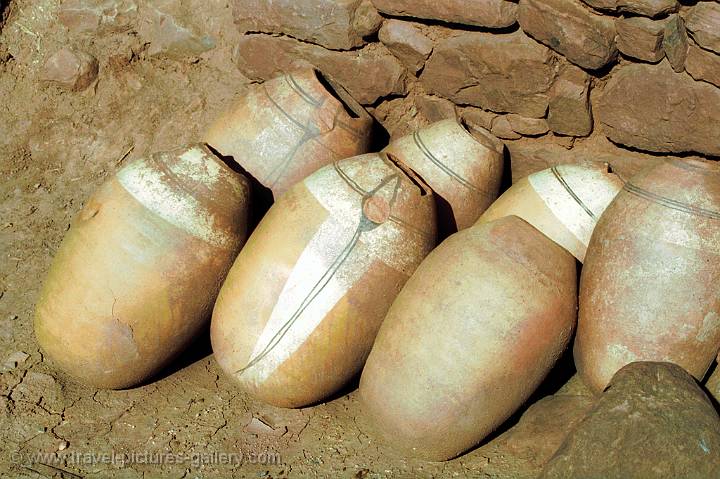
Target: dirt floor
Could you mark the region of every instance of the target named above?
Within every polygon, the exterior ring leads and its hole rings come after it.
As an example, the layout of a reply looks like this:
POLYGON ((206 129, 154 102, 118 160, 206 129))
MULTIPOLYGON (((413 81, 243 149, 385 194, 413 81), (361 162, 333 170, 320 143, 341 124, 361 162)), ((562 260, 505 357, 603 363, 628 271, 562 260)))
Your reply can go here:
MULTIPOLYGON (((248 82, 231 63, 235 31, 224 0, 201 2, 204 18, 208 17, 217 46, 197 59, 174 60, 148 54, 146 42, 133 32, 119 32, 91 38, 72 38, 56 18, 59 0, 18 0, 4 7, 6 22, 0 37, 0 477, 360 477, 535 477, 548 455, 544 437, 510 428, 520 417, 513 418, 494 439, 468 454, 447 463, 430 463, 398 457, 371 433, 354 392, 317 407, 287 411, 266 406, 243 395, 220 373, 205 336, 159 380, 127 391, 101 391, 82 386, 54 369, 44 358, 33 337, 32 321, 34 304, 51 259, 71 221, 91 192, 120 166, 134 158, 196 140, 201 129, 232 98, 242 93, 248 82), (64 44, 79 46, 96 56, 101 64, 98 81, 84 92, 68 92, 40 80, 45 59, 64 44)), ((571 396, 586 394, 574 379, 563 391, 571 396)), ((570 372, 562 370, 558 376, 564 380, 570 372)), ((557 428, 566 427, 561 416, 557 428)))

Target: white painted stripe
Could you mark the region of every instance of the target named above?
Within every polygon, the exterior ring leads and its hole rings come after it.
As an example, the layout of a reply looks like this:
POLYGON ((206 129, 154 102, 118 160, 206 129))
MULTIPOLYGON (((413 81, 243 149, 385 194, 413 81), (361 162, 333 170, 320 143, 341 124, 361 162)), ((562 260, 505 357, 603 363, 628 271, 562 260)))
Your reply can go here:
MULTIPOLYGON (((245 379, 259 385, 299 349, 338 302, 365 274, 377 258, 402 271, 413 271, 422 258, 421 249, 416 247, 409 233, 391 222, 384 223, 371 231, 363 232, 345 259, 331 276, 326 274, 352 244, 362 219, 362 195, 341 179, 333 167, 329 165, 305 180, 305 185, 317 200, 330 214, 315 234, 297 261, 260 336, 250 357, 250 367, 238 373, 245 379)), ((378 160, 370 164, 350 165, 347 171, 351 177, 355 177, 357 166, 364 166, 360 187, 367 191, 375 188, 386 178, 399 172, 378 160)), ((395 192, 394 180, 375 193, 390 202, 395 192)))
POLYGON ((354 229, 347 228, 347 225, 330 218, 320 228, 299 259, 289 278, 253 351, 251 358, 254 359, 265 352, 261 360, 244 372, 244 377, 259 384, 266 380, 280 365, 296 352, 358 279, 366 272, 373 258, 359 247, 352 250, 345 263, 341 265, 333 275, 327 275, 328 270, 353 237, 354 229), (307 305, 302 313, 293 317, 303 304, 307 305), (278 336, 284 326, 286 329, 285 334, 278 336), (316 292, 315 296, 309 296, 316 292))
MULTIPOLYGON (((170 223, 195 237, 219 247, 231 246, 236 240, 233 236, 215 227, 213 215, 188 191, 172 187, 167 174, 145 159, 140 159, 129 164, 116 173, 119 183, 136 199, 148 209, 170 223)), ((206 184, 210 189, 225 175, 236 187, 236 191, 240 191, 242 185, 221 168, 218 163, 199 147, 192 147, 180 155, 178 162, 168 162, 167 166, 171 173, 181 177, 187 177, 192 181, 206 184)), ((161 157, 156 161, 162 161, 161 157)))
POLYGON ((577 165, 560 165, 555 167, 569 187, 584 205, 594 214, 596 219, 592 218, 549 169, 532 174, 527 178, 531 185, 546 205, 564 226, 583 244, 587 246, 597 221, 609 204, 620 190, 622 186, 620 180, 597 169, 588 168, 577 165))

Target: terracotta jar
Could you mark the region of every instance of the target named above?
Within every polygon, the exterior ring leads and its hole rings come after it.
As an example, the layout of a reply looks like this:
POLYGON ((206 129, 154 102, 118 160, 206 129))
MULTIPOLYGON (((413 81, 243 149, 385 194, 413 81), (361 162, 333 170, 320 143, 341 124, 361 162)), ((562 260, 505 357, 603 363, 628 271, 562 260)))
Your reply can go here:
POLYGON ((720 164, 689 159, 665 161, 634 176, 607 209, 598 223, 591 240, 581 278, 579 324, 575 345, 575 361, 581 375, 595 391, 603 390, 617 370, 630 362, 641 361, 673 362, 681 366, 698 379, 702 378, 717 355, 720 341, 720 164))
POLYGON ((253 233, 235 262, 221 291, 213 314, 211 337, 215 356, 224 371, 253 396, 273 405, 284 407, 301 407, 326 399, 360 371, 387 310, 407 279, 435 244, 435 211, 432 193, 420 180, 391 161, 383 154, 368 154, 340 161, 321 169, 293 187, 275 203, 253 233))
POLYGON ((576 320, 577 284, 576 261, 570 254, 520 218, 509 216, 493 222, 475 226, 451 236, 433 251, 419 267, 392 305, 380 330, 361 377, 360 394, 364 411, 391 445, 408 454, 430 460, 450 459, 475 446, 513 414, 539 386, 569 343, 576 320))
POLYGON ((439 203, 438 211, 441 223, 441 228, 451 233, 471 226, 498 196, 502 177, 504 144, 488 131, 478 127, 471 127, 464 125, 452 118, 434 123, 411 134, 394 141, 383 150, 407 165, 423 178, 433 190, 439 203))
POLYGON ((535 173, 521 179, 505 192, 480 218, 479 222, 489 222, 508 215, 515 215, 521 217, 575 256, 580 262, 584 261, 588 243, 596 223, 606 208, 622 188, 623 183, 618 176, 608 171, 607 167, 588 167, 571 164, 563 164, 535 173))
POLYGON ((249 187, 246 179, 234 172, 204 146, 196 145, 135 161, 122 168, 92 196, 74 221, 55 256, 37 304, 35 322, 37 340, 45 353, 66 372, 96 387, 116 389, 134 386, 153 376, 190 342, 208 321, 222 281, 246 238, 249 187))
POLYGON ((290 187, 318 169, 335 161, 368 152, 373 118, 341 86, 312 69, 293 72, 251 87, 239 101, 217 118, 204 135, 204 141, 221 154, 232 158, 258 182, 271 190, 276 199, 290 187))

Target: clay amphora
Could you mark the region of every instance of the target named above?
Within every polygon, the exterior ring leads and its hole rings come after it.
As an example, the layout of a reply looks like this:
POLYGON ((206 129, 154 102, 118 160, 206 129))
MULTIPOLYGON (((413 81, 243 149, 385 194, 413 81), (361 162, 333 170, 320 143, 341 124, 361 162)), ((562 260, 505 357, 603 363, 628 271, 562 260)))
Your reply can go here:
POLYGON ((408 166, 424 179, 433 190, 439 203, 438 211, 441 228, 451 233, 471 226, 498 196, 503 170, 503 157, 504 147, 501 141, 484 128, 467 126, 454 119, 447 119, 429 125, 391 143, 383 150, 408 166))
POLYGON ((435 213, 433 197, 429 189, 409 171, 404 171, 384 154, 368 154, 340 161, 321 169, 293 187, 275 203, 253 233, 235 262, 220 293, 213 315, 211 336, 214 353, 222 369, 251 395, 273 405, 284 407, 301 407, 326 399, 336 392, 360 371, 388 308, 406 281, 435 244, 435 213))
POLYGON ((207 325, 220 285, 246 238, 249 184, 243 176, 234 172, 204 146, 196 145, 134 161, 125 166, 90 198, 71 226, 54 258, 36 307, 35 333, 42 350, 61 368, 71 375, 98 388, 127 388, 145 381, 159 371, 207 325))
POLYGON ((566 348, 573 332, 576 317, 577 285, 576 261, 570 254, 520 218, 510 216, 475 226, 450 236, 423 261, 390 308, 362 374, 360 392, 364 412, 369 415, 376 428, 391 445, 408 454, 430 460, 450 459, 475 446, 513 414, 538 387, 566 348))
POLYGON ((515 215, 522 218, 574 255, 580 262, 584 261, 588 243, 596 223, 605 209, 622 187, 623 183, 617 175, 608 171, 607 167, 594 168, 570 164, 563 164, 535 173, 521 179, 505 192, 480 218, 480 222, 489 222, 508 215, 515 215))
POLYGON ((662 162, 633 176, 603 214, 592 236, 581 277, 579 323, 575 346, 575 361, 582 378, 597 392, 602 391, 615 373, 626 364, 637 361, 673 362, 684 368, 697 379, 702 379, 720 349, 720 165, 714 162, 686 159, 675 159, 662 162))
POLYGON ((204 135, 204 141, 223 155, 231 157, 260 184, 270 189, 276 199, 294 184, 320 168, 335 161, 367 152, 370 145, 371 117, 341 86, 311 68, 292 72, 249 88, 248 92, 215 120, 204 135))

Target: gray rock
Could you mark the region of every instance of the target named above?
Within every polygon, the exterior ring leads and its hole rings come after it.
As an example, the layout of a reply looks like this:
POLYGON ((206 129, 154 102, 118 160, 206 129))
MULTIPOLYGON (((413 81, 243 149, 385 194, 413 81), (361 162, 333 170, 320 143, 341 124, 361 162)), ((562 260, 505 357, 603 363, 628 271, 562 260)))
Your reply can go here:
POLYGON ((720 54, 720 3, 713 1, 703 1, 697 3, 686 17, 686 27, 697 44, 704 48, 720 54))
POLYGON ((649 62, 656 63, 663 59, 665 52, 663 48, 663 37, 665 29, 665 22, 657 21, 644 17, 621 17, 616 20, 616 27, 618 35, 617 45, 620 52, 629 57, 649 62))
POLYGON ((81 91, 85 89, 93 83, 97 77, 99 68, 98 60, 95 57, 85 52, 64 47, 49 57, 44 65, 41 75, 41 80, 55 84, 64 89, 71 91, 81 91))
POLYGON ((689 75, 675 74, 667 61, 656 65, 636 64, 623 67, 610 78, 595 108, 598 117, 607 136, 616 143, 648 151, 661 152, 697 152, 715 156, 720 155, 720 137, 717 133, 717 126, 720 122, 720 89, 706 83, 694 81, 689 75))
POLYGON ((548 93, 557 69, 556 59, 550 50, 529 38, 521 32, 500 35, 480 32, 468 32, 443 40, 437 44, 420 78, 428 91, 449 99, 458 104, 477 106, 487 110, 517 113, 527 117, 544 118, 548 105, 548 93))
POLYGON ((16 351, 8 356, 3 364, 3 370, 11 370, 16 368, 21 364, 25 363, 30 356, 26 353, 22 351, 16 351))
POLYGON ((589 96, 590 78, 583 70, 569 64, 562 70, 550 91, 550 96, 548 118, 548 125, 553 132, 561 135, 582 137, 591 134, 593 127, 593 121, 589 96))
POLYGON ((565 56, 568 60, 584 68, 591 69, 599 69, 614 61, 617 55, 615 40, 616 33, 613 19, 599 15, 586 8, 577 0, 520 0, 518 14, 520 25, 526 33, 542 43, 565 56))
POLYGON ((707 478, 720 476, 720 419, 712 404, 691 376, 680 367, 669 363, 638 362, 630 364, 619 371, 593 409, 576 427, 543 470, 541 478, 655 478, 684 477, 707 478))
POLYGON ((388 49, 395 56, 410 70, 414 73, 423 67, 433 48, 433 42, 421 32, 419 28, 412 23, 391 19, 383 24, 379 31, 379 39, 388 49))
POLYGON ((665 55, 675 72, 683 72, 688 51, 688 37, 683 19, 677 13, 670 16, 666 22, 663 37, 663 47, 665 55))

